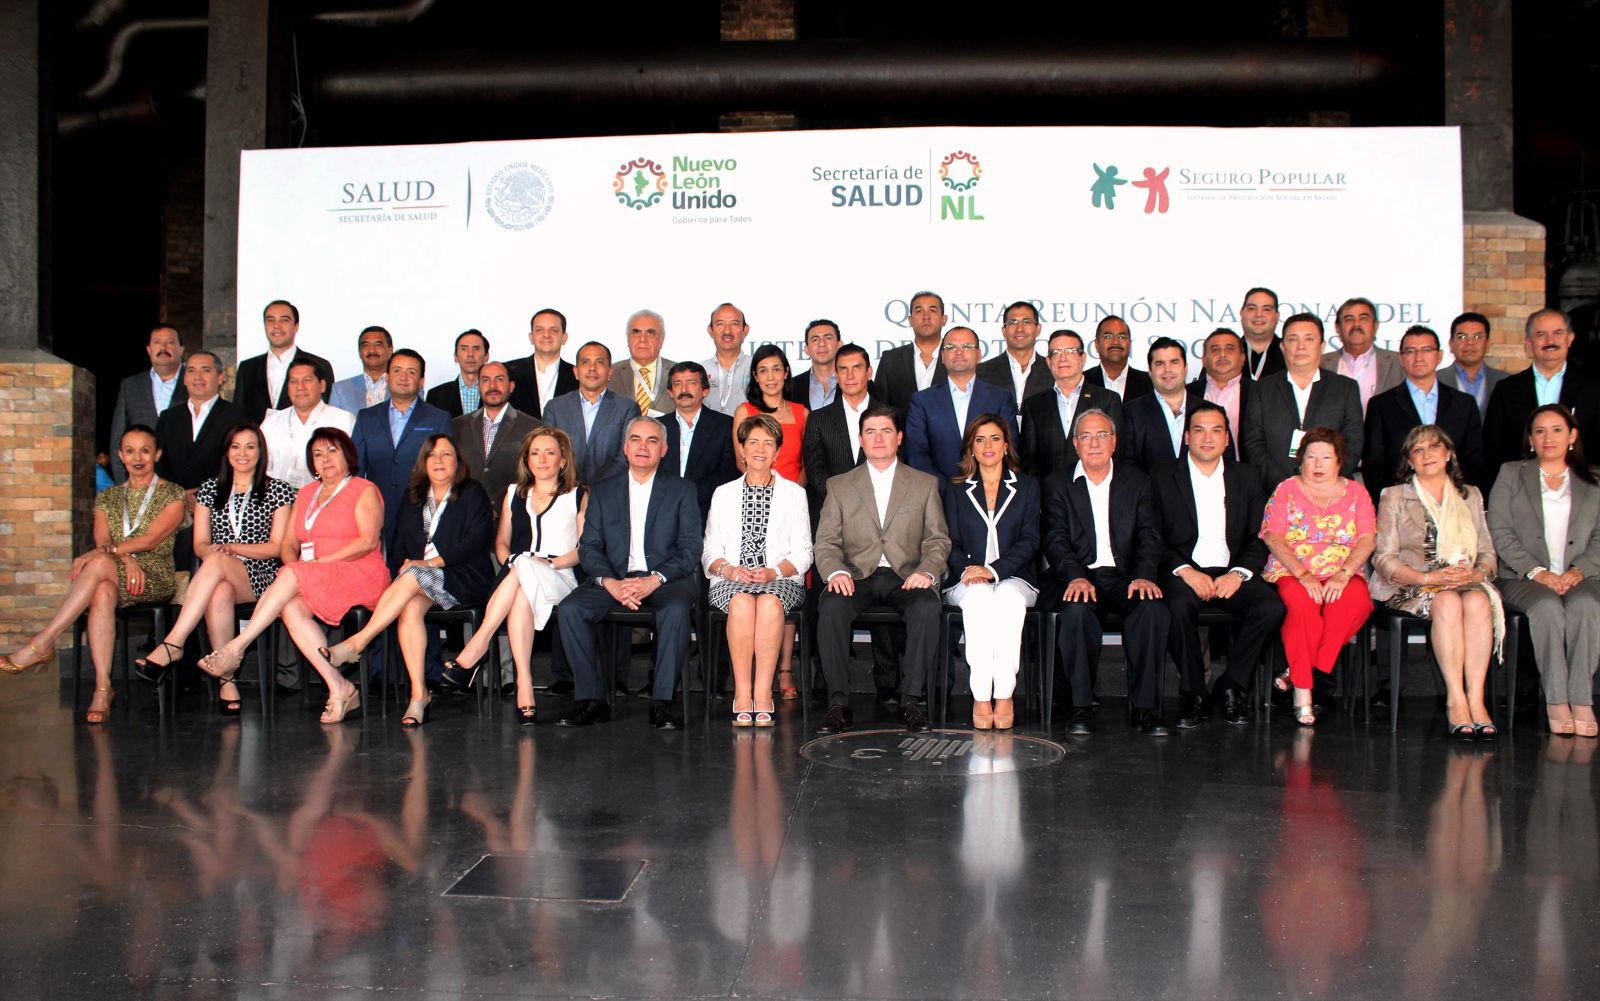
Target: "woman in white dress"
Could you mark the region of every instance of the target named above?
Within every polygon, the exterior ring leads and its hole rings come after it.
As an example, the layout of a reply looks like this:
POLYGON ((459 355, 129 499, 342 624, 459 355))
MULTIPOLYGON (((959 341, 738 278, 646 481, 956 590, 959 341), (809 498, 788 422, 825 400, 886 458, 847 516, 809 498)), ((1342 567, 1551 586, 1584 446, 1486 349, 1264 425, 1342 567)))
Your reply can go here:
POLYGON ((577 546, 582 530, 587 493, 579 486, 578 467, 569 435, 559 428, 543 427, 528 434, 522 443, 517 483, 507 489, 494 547, 498 562, 507 569, 486 606, 483 622, 455 659, 444 664, 446 680, 464 689, 470 688, 499 626, 505 621, 516 672, 516 702, 521 726, 533 726, 537 720, 531 673, 531 655, 535 632, 547 625, 552 609, 576 587, 577 546))

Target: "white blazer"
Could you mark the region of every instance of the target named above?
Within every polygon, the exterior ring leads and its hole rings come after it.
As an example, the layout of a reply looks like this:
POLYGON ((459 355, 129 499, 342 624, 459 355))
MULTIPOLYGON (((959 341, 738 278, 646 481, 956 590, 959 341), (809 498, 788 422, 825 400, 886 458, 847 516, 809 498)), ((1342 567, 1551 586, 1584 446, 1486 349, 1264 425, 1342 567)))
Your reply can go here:
MULTIPOLYGON (((776 569, 785 559, 793 564, 798 573, 789 579, 801 582, 812 563, 812 540, 808 501, 805 489, 773 471, 774 488, 766 533, 765 565, 776 569)), ((742 538, 742 494, 745 478, 741 476, 717 488, 711 501, 704 539, 702 564, 708 578, 713 576, 709 568, 721 558, 737 565, 740 561, 742 538)))

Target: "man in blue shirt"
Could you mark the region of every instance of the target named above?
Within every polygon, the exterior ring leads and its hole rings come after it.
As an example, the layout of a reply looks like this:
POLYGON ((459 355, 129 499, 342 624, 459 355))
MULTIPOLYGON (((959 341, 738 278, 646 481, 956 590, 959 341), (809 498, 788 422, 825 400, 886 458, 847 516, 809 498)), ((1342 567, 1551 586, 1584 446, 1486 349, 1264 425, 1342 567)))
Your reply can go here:
POLYGON ((1568 360, 1574 337, 1568 316, 1558 309, 1546 308, 1530 314, 1525 325, 1525 347, 1533 362, 1530 368, 1502 379, 1492 392, 1484 421, 1484 452, 1491 469, 1497 470, 1501 464, 1522 457, 1525 426, 1530 413, 1539 406, 1557 402, 1566 406, 1577 420, 1581 442, 1600 442, 1600 381, 1568 360))
POLYGON ((1482 430, 1477 407, 1470 396, 1443 384, 1436 369, 1442 353, 1437 333, 1421 325, 1410 327, 1401 338, 1398 356, 1406 378, 1399 385, 1373 396, 1366 415, 1362 476, 1375 504, 1383 488, 1395 484, 1405 439, 1413 428, 1428 424, 1438 425, 1450 437, 1456 460, 1465 478, 1486 491, 1493 477, 1487 476, 1482 464, 1482 430))

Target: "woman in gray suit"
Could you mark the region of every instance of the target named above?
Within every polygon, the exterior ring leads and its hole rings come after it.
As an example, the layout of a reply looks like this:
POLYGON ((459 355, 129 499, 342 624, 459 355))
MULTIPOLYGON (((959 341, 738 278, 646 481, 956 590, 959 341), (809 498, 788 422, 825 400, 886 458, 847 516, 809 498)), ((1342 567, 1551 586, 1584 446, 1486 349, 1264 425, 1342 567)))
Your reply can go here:
POLYGON ((1600 486, 1585 459, 1573 415, 1559 403, 1534 409, 1525 428, 1525 441, 1531 458, 1504 464, 1491 494, 1488 521, 1500 561, 1500 587, 1508 604, 1528 615, 1552 733, 1593 737, 1600 733, 1593 706, 1593 679, 1600 656, 1600 541, 1600 486))

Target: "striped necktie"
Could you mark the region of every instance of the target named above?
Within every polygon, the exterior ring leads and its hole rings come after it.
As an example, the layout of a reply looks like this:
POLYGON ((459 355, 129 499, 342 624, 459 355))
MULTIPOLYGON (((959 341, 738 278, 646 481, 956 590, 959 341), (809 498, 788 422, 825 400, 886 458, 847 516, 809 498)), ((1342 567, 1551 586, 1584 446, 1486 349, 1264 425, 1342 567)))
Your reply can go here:
POLYGON ((651 365, 639 365, 639 378, 635 378, 635 396, 641 415, 649 413, 653 399, 651 375, 651 365))

